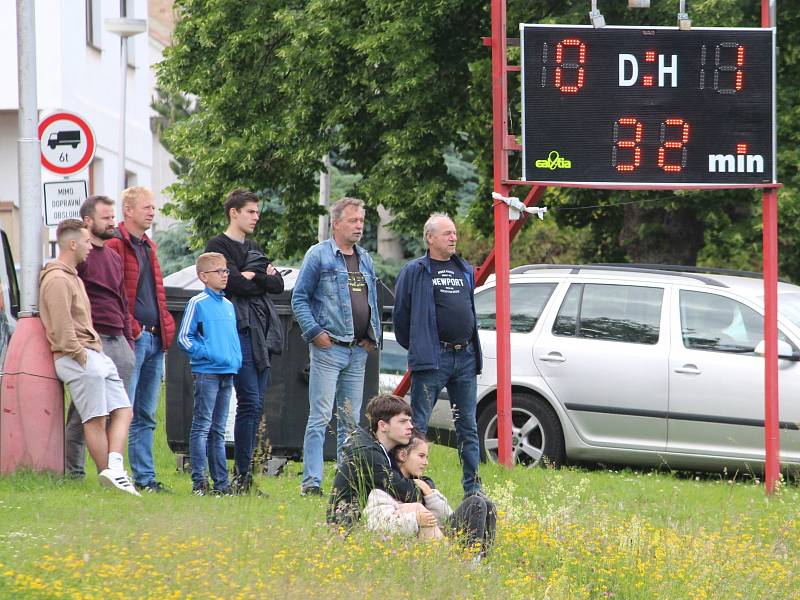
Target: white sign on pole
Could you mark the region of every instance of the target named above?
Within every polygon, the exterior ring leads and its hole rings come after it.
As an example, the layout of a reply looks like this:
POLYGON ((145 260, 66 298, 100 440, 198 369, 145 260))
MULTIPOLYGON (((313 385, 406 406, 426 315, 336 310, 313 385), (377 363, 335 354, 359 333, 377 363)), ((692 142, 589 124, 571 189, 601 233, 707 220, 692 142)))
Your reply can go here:
POLYGON ((47 226, 57 226, 60 221, 70 218, 80 219, 79 212, 80 207, 87 197, 87 180, 68 180, 54 181, 44 183, 44 196, 45 222, 47 226))
POLYGON ((74 113, 63 111, 59 111, 45 117, 39 124, 38 132, 40 137, 41 155, 42 166, 50 172, 64 176, 74 174, 86 168, 92 160, 94 156, 96 145, 94 134, 87 121, 74 113))

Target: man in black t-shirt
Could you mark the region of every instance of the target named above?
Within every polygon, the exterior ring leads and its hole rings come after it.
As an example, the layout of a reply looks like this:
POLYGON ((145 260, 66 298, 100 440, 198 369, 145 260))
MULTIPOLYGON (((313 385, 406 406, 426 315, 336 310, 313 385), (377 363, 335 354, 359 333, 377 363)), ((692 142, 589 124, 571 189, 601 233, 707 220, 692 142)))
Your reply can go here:
POLYGON ((229 273, 225 296, 233 303, 236 310, 237 326, 242 354, 242 366, 234 380, 237 402, 234 426, 234 475, 231 486, 236 494, 248 493, 252 485, 252 461, 269 373, 271 354, 280 354, 283 342, 282 326, 268 294, 282 294, 285 285, 280 274, 267 260, 261 247, 246 237, 254 232, 259 216, 258 196, 249 190, 237 189, 228 194, 223 208, 229 221, 226 231, 206 242, 205 252, 217 252, 225 256, 229 273))
POLYGON ((480 344, 477 332, 474 302, 474 274, 471 265, 455 254, 457 238, 456 227, 447 215, 436 213, 429 218, 424 227, 424 238, 428 251, 425 255, 406 264, 397 279, 393 317, 395 335, 398 342, 408 350, 408 362, 412 377, 411 398, 414 427, 426 433, 433 407, 442 389, 446 387, 454 415, 457 443, 463 471, 462 484, 466 494, 482 491, 477 473, 480 453, 476 421, 477 377, 482 365, 480 344))

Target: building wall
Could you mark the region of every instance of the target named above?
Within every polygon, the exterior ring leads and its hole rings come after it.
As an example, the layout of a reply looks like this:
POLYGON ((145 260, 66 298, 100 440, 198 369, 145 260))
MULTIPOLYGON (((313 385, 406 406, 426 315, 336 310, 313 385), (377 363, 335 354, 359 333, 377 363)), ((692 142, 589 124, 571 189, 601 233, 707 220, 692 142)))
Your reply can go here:
MULTIPOLYGON (((171 37, 174 30, 173 0, 148 0, 149 27, 148 32, 148 48, 150 65, 149 74, 149 85, 151 102, 155 98, 157 85, 156 74, 156 66, 162 59, 164 49, 171 44, 171 37)), ((151 174, 152 188, 157 209, 153 224, 153 231, 163 231, 178 221, 163 214, 162 208, 170 199, 164 190, 178 179, 170 166, 172 155, 161 145, 158 135, 154 132, 152 136, 152 167, 151 174)), ((156 112, 151 109, 151 117, 157 116, 156 112)))
MULTIPOLYGON (((86 44, 86 0, 36 0, 35 7, 37 31, 37 97, 41 115, 60 109, 76 112, 87 120, 93 129, 97 145, 95 162, 87 169, 70 177, 90 180, 90 193, 102 193, 117 199, 120 191, 118 187, 120 95, 120 40, 100 26, 99 50, 86 44)), ((153 143, 150 128, 150 64, 148 34, 142 34, 131 38, 130 52, 135 67, 127 67, 126 148, 125 167, 131 182, 150 187, 153 162, 153 143)), ((16 150, 18 101, 16 48, 16 19, 15 2, 1 1, 0 6, 0 90, 0 202, 19 203, 16 150)), ((95 0, 94 5, 101 13, 95 17, 102 20, 120 16, 120 0, 95 0)), ((147 18, 148 0, 128 0, 128 17, 147 18)), ((43 181, 59 180, 60 176, 43 171, 43 181)))

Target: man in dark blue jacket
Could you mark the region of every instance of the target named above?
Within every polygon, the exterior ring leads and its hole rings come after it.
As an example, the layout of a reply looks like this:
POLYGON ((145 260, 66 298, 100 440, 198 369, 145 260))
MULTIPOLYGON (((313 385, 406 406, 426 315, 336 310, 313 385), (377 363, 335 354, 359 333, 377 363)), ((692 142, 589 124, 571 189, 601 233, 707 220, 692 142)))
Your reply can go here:
POLYGON ((475 278, 472 266, 455 254, 457 235, 453 221, 446 214, 434 213, 425 224, 423 234, 428 250, 425 255, 406 263, 397 280, 393 319, 396 339, 408 352, 408 362, 412 377, 411 398, 414 427, 425 434, 433 407, 442 389, 446 387, 453 410, 458 450, 463 469, 462 484, 466 495, 482 490, 477 472, 480 454, 476 421, 477 377, 482 367, 481 349, 477 332, 474 299, 475 278))

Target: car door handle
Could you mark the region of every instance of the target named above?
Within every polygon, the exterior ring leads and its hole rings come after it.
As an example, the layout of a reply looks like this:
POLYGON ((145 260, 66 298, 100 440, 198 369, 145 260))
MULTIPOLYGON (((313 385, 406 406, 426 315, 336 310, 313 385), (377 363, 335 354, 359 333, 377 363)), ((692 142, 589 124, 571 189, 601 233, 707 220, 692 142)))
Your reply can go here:
POLYGON ((554 362, 561 363, 567 361, 559 352, 553 352, 548 354, 539 356, 539 360, 547 362, 554 362))
POLYGON ((676 373, 697 375, 702 373, 702 371, 692 364, 687 364, 675 369, 676 373))

